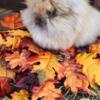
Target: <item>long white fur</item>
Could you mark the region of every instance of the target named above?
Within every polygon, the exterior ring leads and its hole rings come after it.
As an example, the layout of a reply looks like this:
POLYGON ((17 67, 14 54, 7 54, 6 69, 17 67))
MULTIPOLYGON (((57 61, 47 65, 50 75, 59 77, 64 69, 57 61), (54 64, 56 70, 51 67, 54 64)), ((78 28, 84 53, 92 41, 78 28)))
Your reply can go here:
MULTIPOLYGON (((33 39, 37 44, 44 48, 52 49, 59 50, 57 49, 62 49, 64 50, 69 48, 73 45, 78 46, 83 46, 93 42, 97 39, 96 38, 100 32, 100 12, 98 11, 94 8, 90 6, 87 0, 55 0, 53 1, 57 2, 67 13, 69 9, 73 12, 73 14, 68 16, 58 16, 55 18, 51 20, 47 19, 49 18, 46 19, 47 23, 47 27, 44 29, 42 29, 35 25, 34 20, 35 20, 34 18, 35 14, 34 16, 35 6, 31 3, 33 2, 34 4, 34 0, 26 0, 26 2, 28 6, 28 8, 22 11, 21 12, 22 19, 24 24, 25 24, 27 28, 30 32, 33 39)), ((45 15, 44 16, 45 18, 45 15)))

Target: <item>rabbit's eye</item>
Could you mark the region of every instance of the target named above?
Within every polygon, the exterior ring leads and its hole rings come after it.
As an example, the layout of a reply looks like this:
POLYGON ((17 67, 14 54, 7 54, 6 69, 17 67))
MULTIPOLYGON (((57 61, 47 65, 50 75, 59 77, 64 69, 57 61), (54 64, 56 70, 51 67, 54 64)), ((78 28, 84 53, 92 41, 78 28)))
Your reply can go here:
POLYGON ((48 10, 47 13, 48 17, 51 18, 58 16, 57 15, 57 10, 55 9, 51 11, 48 10))

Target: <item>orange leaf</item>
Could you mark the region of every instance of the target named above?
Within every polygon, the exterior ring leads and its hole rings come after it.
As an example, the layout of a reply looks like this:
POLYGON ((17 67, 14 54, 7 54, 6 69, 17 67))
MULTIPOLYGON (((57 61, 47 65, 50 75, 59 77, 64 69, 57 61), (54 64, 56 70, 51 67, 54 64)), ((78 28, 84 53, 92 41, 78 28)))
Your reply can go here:
POLYGON ((89 46, 89 52, 94 53, 99 53, 100 55, 100 42, 92 44, 89 46))
POLYGON ((65 61, 64 60, 63 65, 65 68, 65 73, 64 71, 66 78, 66 79, 64 83, 64 85, 67 89, 68 88, 70 87, 73 92, 76 93, 78 92, 78 89, 81 89, 88 93, 89 89, 88 88, 89 85, 87 77, 82 73, 82 66, 74 61, 74 60, 70 61, 65 61))
POLYGON ((61 90, 60 89, 56 89, 54 85, 55 81, 53 80, 47 80, 49 81, 45 81, 41 86, 36 88, 35 90, 33 87, 33 91, 32 100, 39 100, 37 99, 42 98, 44 100, 55 100, 60 97, 62 97, 61 90))
POLYGON ((55 73, 59 74, 58 75, 59 80, 63 75, 63 70, 62 66, 58 61, 57 57, 52 53, 48 52, 43 52, 43 54, 37 56, 32 59, 34 61, 35 65, 33 65, 32 72, 34 72, 43 71, 44 73, 44 77, 45 75, 44 80, 53 79, 55 79, 53 78, 57 75, 55 73))
POLYGON ((31 54, 26 50, 22 50, 22 52, 20 53, 17 51, 16 51, 12 54, 7 54, 7 56, 5 58, 6 61, 9 61, 9 63, 8 63, 10 68, 13 69, 14 69, 19 66, 18 72, 19 71, 23 71, 21 72, 25 71, 25 70, 30 68, 29 65, 28 63, 27 65, 28 60, 27 62, 27 57, 31 54))
POLYGON ((0 22, 0 26, 6 27, 10 29, 16 29, 24 27, 23 26, 22 21, 21 23, 20 15, 18 13, 14 13, 14 14, 7 16, 5 16, 3 21, 0 22))

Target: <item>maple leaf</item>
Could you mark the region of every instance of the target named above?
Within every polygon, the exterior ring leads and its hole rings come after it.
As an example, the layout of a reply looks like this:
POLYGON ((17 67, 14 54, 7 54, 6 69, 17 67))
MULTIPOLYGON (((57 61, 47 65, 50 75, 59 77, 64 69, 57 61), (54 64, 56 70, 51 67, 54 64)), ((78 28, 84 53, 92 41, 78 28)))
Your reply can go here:
POLYGON ((32 87, 35 86, 39 86, 39 82, 38 79, 37 74, 30 73, 26 71, 27 72, 22 73, 17 75, 16 82, 16 83, 12 85, 15 85, 17 87, 27 89, 31 91, 32 87), (28 80, 28 81, 27 82, 27 80, 28 80))
POLYGON ((96 42, 98 43, 94 43, 90 45, 89 46, 89 52, 92 53, 99 53, 100 55, 100 42, 96 42))
POLYGON ((55 100, 59 97, 62 97, 61 90, 60 89, 56 89, 54 85, 55 83, 55 81, 53 80, 49 80, 45 81, 43 84, 42 83, 40 87, 34 88, 33 87, 33 91, 32 100, 39 100, 37 99, 42 98, 44 100, 55 100))
POLYGON ((33 64, 32 72, 36 72, 43 71, 44 73, 44 80, 53 79, 55 79, 53 78, 57 75, 55 74, 56 72, 59 79, 63 76, 63 70, 62 66, 58 61, 57 57, 53 54, 49 52, 43 52, 43 54, 39 55, 35 56, 37 57, 32 57, 34 58, 30 60, 34 61, 34 66, 33 64))
POLYGON ((1 34, 0 35, 0 39, 1 43, 0 41, 0 46, 5 45, 7 47, 17 48, 19 45, 21 40, 20 37, 13 37, 7 36, 6 39, 3 38, 1 34))
POLYGON ((18 68, 19 73, 20 72, 22 72, 30 68, 31 65, 28 63, 27 62, 27 58, 29 57, 30 53, 29 51, 23 49, 21 53, 20 53, 17 51, 16 51, 12 54, 7 54, 5 58, 6 61, 9 61, 8 65, 10 65, 8 67, 12 69, 15 69, 17 66, 18 68), (18 67, 18 66, 19 66, 20 67, 18 67))
POLYGON ((21 40, 20 37, 7 37, 5 42, 3 43, 8 47, 17 48, 19 45, 21 40))
POLYGON ((88 93, 89 92, 88 87, 89 85, 87 77, 86 78, 85 74, 82 73, 82 66, 80 64, 76 63, 77 62, 73 60, 69 61, 70 60, 66 61, 65 61, 62 63, 65 68, 64 73, 64 74, 66 78, 64 82, 64 86, 67 88, 69 88, 70 87, 73 92, 76 93, 78 92, 78 89, 82 89, 84 91, 88 93))
POLYGON ((10 91, 11 93, 12 88, 9 83, 11 80, 7 78, 0 78, 0 95, 1 97, 7 95, 10 91))
POLYGON ((98 83, 96 84, 100 85, 100 59, 96 59, 96 53, 85 53, 81 54, 81 53, 77 55, 76 58, 77 62, 83 65, 83 71, 85 74, 86 75, 87 75, 92 86, 94 83, 98 83))
POLYGON ((34 53, 39 54, 41 53, 39 52, 43 51, 38 47, 36 45, 33 41, 32 38, 27 37, 23 37, 25 38, 22 38, 22 40, 20 44, 20 47, 23 48, 28 48, 28 50, 34 53))
POLYGON ((76 52, 75 47, 72 47, 68 49, 60 52, 61 54, 65 56, 65 58, 68 58, 69 59, 75 56, 76 52))
POLYGON ((0 64, 0 77, 5 78, 3 77, 14 79, 14 78, 16 74, 16 73, 4 67, 3 68, 0 64))
POLYGON ((22 30, 19 29, 15 30, 10 30, 5 32, 9 32, 7 33, 11 36, 15 36, 23 38, 26 37, 30 37, 30 33, 26 32, 28 31, 24 31, 22 30))
POLYGON ((21 21, 20 16, 18 13, 14 13, 14 14, 7 16, 5 16, 3 21, 0 21, 0 26, 6 27, 10 29, 18 29, 23 27, 23 25, 21 21))
POLYGON ((20 90, 19 92, 15 92, 11 94, 12 98, 11 100, 30 100, 28 99, 29 95, 28 91, 24 90, 20 90))

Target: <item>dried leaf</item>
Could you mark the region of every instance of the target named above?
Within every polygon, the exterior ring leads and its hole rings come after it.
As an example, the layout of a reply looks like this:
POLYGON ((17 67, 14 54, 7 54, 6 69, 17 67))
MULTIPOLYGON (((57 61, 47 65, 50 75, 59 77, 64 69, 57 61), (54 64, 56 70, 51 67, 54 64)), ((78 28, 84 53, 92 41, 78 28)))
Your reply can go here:
POLYGON ((82 66, 74 61, 74 60, 70 61, 64 61, 63 65, 65 68, 64 73, 66 78, 64 84, 65 87, 68 88, 70 87, 73 92, 76 93, 78 92, 78 89, 82 89, 84 91, 88 93, 89 92, 88 87, 89 85, 87 77, 86 78, 85 74, 82 73, 82 66))
POLYGON ((0 64, 0 77, 5 78, 3 77, 14 79, 14 78, 16 74, 14 71, 7 69, 4 67, 3 68, 0 64))
POLYGON ((3 21, 0 21, 0 26, 6 27, 10 29, 16 29, 24 27, 23 26, 22 22, 21 21, 20 17, 18 13, 14 13, 14 14, 7 16, 5 16, 3 21))
POLYGON ((32 100, 39 100, 37 99, 42 98, 44 100, 55 100, 59 97, 62 97, 61 90, 60 89, 56 89, 54 85, 55 81, 53 80, 49 80, 45 82, 44 82, 41 86, 36 88, 37 89, 33 88, 33 91, 32 100))
POLYGON ((18 29, 16 30, 11 30, 7 31, 10 36, 15 36, 23 38, 24 37, 30 37, 30 33, 26 32, 28 31, 25 31, 18 29))
POLYGON ((44 80, 53 79, 54 79, 55 75, 56 76, 55 72, 56 73, 58 74, 58 78, 61 78, 63 75, 63 70, 62 65, 58 62, 57 57, 53 54, 49 52, 43 52, 43 54, 37 56, 30 60, 33 60, 35 64, 32 69, 32 73, 33 72, 43 71, 45 75, 44 80))
POLYGON ((39 83, 37 75, 32 73, 26 72, 19 74, 16 79, 16 84, 12 84, 19 88, 23 88, 26 89, 31 90, 33 86, 39 86, 39 83), (28 80, 28 81, 27 82, 27 80, 28 80))
POLYGON ((20 37, 9 37, 11 36, 6 37, 6 40, 3 38, 1 34, 0 35, 0 39, 1 43, 0 41, 0 46, 5 45, 7 47, 17 48, 19 45, 21 40, 20 37))
POLYGON ((9 61, 8 65, 9 63, 9 68, 14 69, 19 66, 18 71, 21 72, 22 72, 30 68, 31 65, 28 63, 27 58, 29 57, 30 53, 29 51, 23 49, 21 53, 20 53, 17 51, 16 51, 12 54, 8 54, 5 58, 6 61, 9 61))
POLYGON ((12 88, 9 83, 10 83, 10 80, 7 78, 0 78, 0 97, 7 95, 10 91, 11 93, 12 88))
POLYGON ((89 46, 89 52, 92 53, 99 53, 100 55, 100 42, 96 43, 94 43, 89 46))
POLYGON ((83 71, 88 77, 90 81, 91 85, 95 84, 93 83, 98 83, 96 84, 100 85, 100 59, 96 59, 96 54, 94 53, 85 53, 81 54, 82 53, 78 54, 76 58, 77 62, 83 65, 83 71))
POLYGON ((11 100, 30 100, 28 99, 29 95, 28 91, 24 90, 20 90, 19 92, 13 92, 15 93, 11 94, 12 98, 11 100))
POLYGON ((21 42, 20 47, 23 48, 28 48, 28 50, 34 53, 39 54, 41 53, 39 52, 43 51, 38 47, 36 45, 33 41, 32 38, 26 37, 24 37, 21 42))

